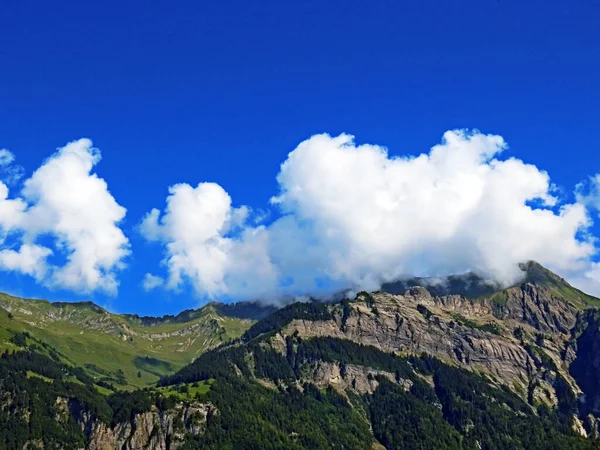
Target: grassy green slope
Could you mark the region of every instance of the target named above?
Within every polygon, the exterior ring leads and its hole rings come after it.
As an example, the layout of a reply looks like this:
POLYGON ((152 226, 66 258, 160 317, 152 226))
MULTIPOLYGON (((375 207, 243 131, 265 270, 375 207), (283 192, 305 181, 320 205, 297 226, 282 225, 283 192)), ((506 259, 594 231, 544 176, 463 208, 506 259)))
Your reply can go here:
POLYGON ((238 337, 255 321, 239 317, 231 317, 239 314, 224 315, 229 311, 211 303, 187 316, 176 320, 155 319, 143 321, 133 316, 113 314, 90 302, 54 304, 39 300, 25 300, 0 293, 0 350, 18 348, 11 340, 16 333, 28 332, 32 337, 57 349, 67 363, 84 367, 89 374, 98 380, 103 379, 120 388, 144 387, 155 383, 160 376, 177 370, 187 364, 204 351, 232 338, 238 337))

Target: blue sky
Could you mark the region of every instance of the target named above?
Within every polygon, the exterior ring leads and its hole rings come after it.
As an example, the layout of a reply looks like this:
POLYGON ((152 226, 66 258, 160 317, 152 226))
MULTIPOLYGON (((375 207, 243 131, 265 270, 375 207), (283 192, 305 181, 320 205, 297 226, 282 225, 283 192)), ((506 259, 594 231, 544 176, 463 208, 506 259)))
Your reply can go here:
MULTIPOLYGON (((226 190, 234 205, 270 212, 266 224, 275 221, 282 213, 268 199, 278 194, 278 168, 299 143, 318 133, 352 133, 357 144, 370 143, 387 147, 391 156, 424 153, 440 141, 446 129, 473 128, 503 137, 509 146, 502 157, 516 157, 550 173, 551 183, 562 188, 561 200, 571 203, 574 186, 600 170, 597 152, 600 94, 597 77, 600 66, 600 7, 594 2, 515 1, 407 2, 246 2, 98 2, 20 2, 8 0, 0 12, 0 147, 11 151, 28 178, 58 148, 79 138, 90 138, 103 155, 92 171, 105 180, 112 196, 128 213, 118 225, 130 243, 131 253, 117 274, 120 285, 116 297, 98 291, 75 293, 68 289, 45 287, 30 276, 7 270, 0 273, 1 290, 54 300, 92 299, 117 311, 159 315, 195 306, 206 298, 185 281, 176 289, 143 290, 140 286, 146 272, 165 276, 164 243, 147 241, 136 227, 152 207, 164 211, 169 186, 180 183, 216 182, 226 190)), ((10 198, 19 195, 19 184, 11 188, 10 198)))

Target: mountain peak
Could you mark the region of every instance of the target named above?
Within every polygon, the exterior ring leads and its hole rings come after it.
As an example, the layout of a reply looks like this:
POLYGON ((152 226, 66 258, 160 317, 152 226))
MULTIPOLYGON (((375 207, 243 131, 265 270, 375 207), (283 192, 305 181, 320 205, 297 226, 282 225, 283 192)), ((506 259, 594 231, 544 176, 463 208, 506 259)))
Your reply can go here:
POLYGON ((528 261, 528 262, 519 264, 520 269, 526 274, 525 278, 523 282, 528 283, 542 285, 571 287, 571 285, 564 279, 535 261, 528 261))
POLYGON ((570 285, 566 280, 533 260, 519 264, 519 268, 524 272, 523 278, 510 287, 506 288, 492 281, 485 279, 473 272, 456 275, 451 275, 444 278, 412 278, 384 284, 381 289, 383 292, 402 295, 409 289, 416 286, 425 287, 432 295, 440 297, 448 295, 458 295, 473 300, 491 297, 506 290, 518 288, 526 284, 530 284, 550 290, 551 294, 570 303, 579 308, 584 308, 589 306, 600 307, 600 299, 591 296, 570 285))
POLYGON ((520 286, 524 284, 530 284, 548 289, 552 295, 565 301, 575 306, 580 309, 590 307, 600 307, 600 299, 585 293, 569 284, 566 280, 535 261, 528 261, 530 262, 520 264, 520 268, 525 272, 525 278, 513 287, 520 286))

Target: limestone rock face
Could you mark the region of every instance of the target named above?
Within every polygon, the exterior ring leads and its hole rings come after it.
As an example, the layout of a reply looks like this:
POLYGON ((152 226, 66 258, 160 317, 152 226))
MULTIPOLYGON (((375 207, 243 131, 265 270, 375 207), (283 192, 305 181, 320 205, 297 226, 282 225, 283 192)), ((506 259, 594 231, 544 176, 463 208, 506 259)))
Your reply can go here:
MULTIPOLYGON (((350 340, 365 345, 371 345, 388 352, 420 354, 424 352, 461 366, 486 373, 494 380, 513 388, 517 385, 525 389, 534 378, 544 387, 551 377, 546 374, 548 368, 541 368, 541 352, 553 361, 559 369, 565 355, 565 344, 577 319, 578 309, 555 296, 543 286, 526 283, 521 286, 502 291, 502 299, 487 298, 475 300, 456 295, 434 296, 424 287, 409 288, 402 296, 380 292, 359 295, 355 301, 348 303, 345 311, 334 307, 334 320, 325 321, 293 320, 272 342, 275 349, 284 354, 283 336, 297 333, 301 338, 332 337, 350 340), (517 328, 525 334, 529 343, 546 336, 538 353, 533 353, 530 345, 525 345, 522 338, 517 338, 517 328)), ((550 394, 546 401, 553 404, 555 400, 550 394)), ((570 380, 567 370, 562 374, 570 380)))
POLYGON ((511 319, 524 322, 542 332, 568 334, 575 324, 578 311, 576 307, 556 297, 550 289, 527 283, 517 287, 505 290, 506 304, 495 309, 495 314, 501 319, 511 319))
POLYGON ((187 433, 194 435, 200 435, 203 431, 208 417, 218 412, 212 404, 192 402, 188 405, 178 404, 172 409, 165 411, 159 411, 155 410, 138 414, 129 422, 116 424, 112 427, 102 422, 90 419, 86 412, 80 413, 78 419, 89 440, 88 450, 112 450, 116 449, 131 450, 175 450, 181 446, 187 433))
MULTIPOLYGON (((372 369, 364 366, 352 365, 348 364, 342 368, 338 363, 317 362, 313 368, 311 381, 319 387, 331 386, 335 389, 341 392, 351 390, 359 394, 371 394, 375 391, 379 384, 376 378, 378 376, 384 376, 392 382, 396 381, 393 373, 372 369)), ((405 389, 409 389, 412 384, 411 380, 399 380, 402 385, 405 389)))
POLYGON ((348 339, 364 345, 371 345, 389 352, 429 353, 468 367, 484 370, 502 379, 509 380, 522 378, 527 380, 527 373, 533 366, 533 362, 528 354, 507 331, 508 337, 500 336, 463 325, 453 318, 451 312, 458 311, 480 315, 486 321, 492 321, 491 311, 483 307, 473 307, 455 298, 443 299, 452 308, 446 309, 444 303, 422 293, 409 292, 406 296, 397 296, 386 294, 373 294, 376 311, 364 303, 357 302, 350 305, 351 310, 342 327, 341 320, 334 320, 326 322, 316 322, 296 320, 288 325, 285 334, 292 334, 297 331, 300 337, 305 338, 324 336, 348 339), (431 315, 419 311, 418 305, 425 306, 431 315))
MULTIPOLYGON (((582 391, 580 398, 580 410, 585 413, 590 413, 598 417, 600 416, 600 386, 597 379, 600 375, 600 310, 588 310, 581 314, 573 333, 573 337, 568 353, 572 355, 573 360, 569 369, 571 374, 574 378, 582 391)), ((594 422, 593 428, 597 430, 597 422, 594 422)))

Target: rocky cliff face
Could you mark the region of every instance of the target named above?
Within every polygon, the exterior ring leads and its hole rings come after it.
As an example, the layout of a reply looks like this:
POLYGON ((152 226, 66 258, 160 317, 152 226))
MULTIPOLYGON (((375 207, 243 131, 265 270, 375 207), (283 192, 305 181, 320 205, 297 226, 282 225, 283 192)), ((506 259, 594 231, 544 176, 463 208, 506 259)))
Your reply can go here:
MULTIPOLYGON (((78 410, 76 405, 69 405, 72 414, 76 417, 88 439, 87 450, 175 450, 183 444, 187 435, 197 436, 203 432, 208 417, 217 413, 216 407, 209 403, 203 403, 194 402, 187 404, 179 403, 172 409, 164 411, 159 411, 155 408, 147 412, 136 414, 130 422, 120 423, 112 426, 91 418, 87 412, 78 410)), ((58 399, 57 403, 68 403, 67 399, 58 399)))
MULTIPOLYGON (((306 308, 284 308, 263 322, 256 333, 226 344, 219 351, 227 352, 224 360, 206 358, 201 376, 219 379, 226 369, 205 375, 212 366, 221 368, 233 363, 232 378, 254 378, 264 387, 275 390, 295 386, 302 391, 307 381, 321 388, 332 387, 351 403, 353 398, 375 394, 391 382, 408 394, 421 388, 421 381, 435 389, 441 386, 432 371, 419 371, 417 361, 433 361, 427 358, 389 358, 407 365, 407 372, 385 362, 383 353, 376 359, 345 357, 352 352, 380 353, 374 349, 351 345, 340 340, 349 341, 399 355, 432 355, 452 365, 465 368, 484 376, 485 382, 509 388, 529 404, 532 417, 548 409, 538 407, 544 403, 568 418, 561 423, 583 435, 600 436, 600 389, 597 381, 600 376, 600 309, 585 309, 599 300, 587 298, 554 275, 534 266, 538 279, 528 278, 521 285, 479 296, 433 293, 425 287, 413 286, 401 292, 359 293, 355 299, 331 304, 308 304, 306 308), (301 341, 319 337, 338 338, 317 340, 330 346, 321 353, 307 351, 310 343, 301 341), (331 350, 341 342, 348 348, 346 356, 331 350), (307 358, 298 358, 303 343, 307 358)), ((97 420, 67 392, 52 392, 51 403, 57 397, 54 419, 66 427, 74 425, 81 441, 91 450, 126 449, 179 449, 190 437, 204 434, 209 417, 219 413, 213 404, 196 401, 182 402, 167 410, 149 409, 148 404, 157 401, 153 396, 144 407, 146 412, 135 414, 127 421, 111 424, 97 420)), ((37 315, 47 321, 67 320, 85 324, 86 332, 98 329, 152 341, 177 336, 193 336, 217 333, 222 324, 215 318, 175 328, 155 328, 138 326, 142 318, 122 320, 116 325, 102 309, 81 319, 79 308, 53 308, 47 315, 37 315)), ((194 382, 199 379, 180 380, 171 384, 194 382)), ((13 397, 7 396, 5 402, 9 407, 13 397)), ((442 401, 432 404, 441 409, 442 401)), ((219 402, 222 411, 229 410, 219 402)))
MULTIPOLYGON (((410 288, 402 295, 383 293, 361 293, 354 301, 332 307, 333 319, 324 321, 294 320, 270 341, 279 352, 285 353, 285 336, 296 335, 305 339, 316 337, 332 337, 350 340, 363 345, 371 345, 385 351, 401 354, 414 354, 427 353, 453 363, 488 375, 491 380, 517 390, 531 401, 538 401, 553 405, 557 401, 553 386, 559 374, 578 392, 579 388, 566 368, 568 354, 565 350, 580 311, 573 305, 558 297, 547 287, 533 283, 525 283, 520 286, 508 289, 495 296, 475 300, 456 295, 434 296, 424 287, 410 288)), ((323 385, 326 377, 333 386, 343 386, 346 382, 330 367, 321 367, 314 371, 314 381, 323 385)), ((361 387, 358 391, 370 392, 373 387, 359 377, 361 387)))
POLYGON ((375 391, 379 384, 377 377, 382 376, 395 383, 397 382, 407 390, 412 385, 412 381, 408 380, 396 380, 394 374, 386 371, 372 369, 367 367, 347 364, 342 366, 336 363, 318 362, 313 366, 310 376, 310 381, 320 387, 331 386, 337 390, 343 392, 351 390, 359 394, 371 394, 375 391))
POLYGON ((500 298, 485 301, 492 308, 494 316, 504 320, 508 319, 528 325, 541 332, 567 335, 575 324, 579 309, 574 305, 557 296, 552 289, 534 284, 526 283, 518 287, 514 287, 503 291, 500 298))
POLYGON ((600 416, 600 385, 597 383, 600 376, 600 312, 597 310, 589 310, 582 314, 573 333, 573 340, 570 342, 569 353, 573 355, 573 360, 569 368, 571 374, 582 390, 580 409, 585 413, 589 413, 600 416))

